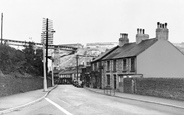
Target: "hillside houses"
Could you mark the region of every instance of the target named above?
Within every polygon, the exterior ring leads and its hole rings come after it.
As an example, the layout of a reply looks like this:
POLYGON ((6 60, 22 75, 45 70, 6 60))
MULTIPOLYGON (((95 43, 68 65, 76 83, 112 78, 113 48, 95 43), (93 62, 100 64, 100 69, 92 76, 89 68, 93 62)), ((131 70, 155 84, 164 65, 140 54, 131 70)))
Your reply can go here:
POLYGON ((154 38, 149 38, 149 34, 145 34, 145 30, 143 29, 137 29, 136 40, 136 42, 129 43, 128 34, 126 33, 121 33, 120 36, 119 41, 119 45, 113 48, 99 57, 92 61, 92 72, 97 73, 99 74, 92 74, 92 76, 95 80, 94 79, 95 85, 96 83, 99 88, 103 88, 107 86, 111 86, 113 88, 123 92, 124 90, 124 79, 129 78, 183 78, 184 76, 184 70, 183 72, 184 64, 184 57, 183 53, 179 50, 171 43, 169 41, 168 34, 169 36, 169 31, 167 27, 167 23, 163 24, 162 24, 158 22, 157 24, 156 33, 156 37, 154 38))

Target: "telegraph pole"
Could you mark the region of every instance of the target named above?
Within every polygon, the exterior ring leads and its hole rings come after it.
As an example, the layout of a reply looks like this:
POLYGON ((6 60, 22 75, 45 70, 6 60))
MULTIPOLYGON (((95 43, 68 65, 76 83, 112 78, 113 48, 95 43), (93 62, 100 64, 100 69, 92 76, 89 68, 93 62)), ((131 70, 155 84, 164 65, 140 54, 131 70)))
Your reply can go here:
POLYGON ((47 91, 47 84, 46 73, 45 69, 46 71, 46 66, 45 62, 46 62, 45 49, 45 44, 43 42, 43 59, 44 73, 44 82, 43 83, 44 87, 44 91, 47 91))
MULTIPOLYGON (((47 18, 44 18, 43 21, 43 25, 42 32, 41 36, 42 36, 41 42, 43 43, 43 47, 44 59, 44 91, 47 91, 47 85, 48 69, 48 45, 53 44, 53 34, 55 31, 53 30, 52 21, 47 18), (46 48, 46 52, 45 54, 45 50, 46 48)), ((54 81, 53 78, 52 81, 54 81)), ((52 84, 53 86, 53 83, 52 84)))
POLYGON ((77 76, 77 82, 78 80, 78 58, 79 58, 77 54, 76 56, 76 64, 77 76))
POLYGON ((1 13, 1 45, 2 45, 3 33, 3 13, 1 13))
POLYGON ((48 78, 47 74, 48 76, 48 17, 46 20, 46 75, 48 78))

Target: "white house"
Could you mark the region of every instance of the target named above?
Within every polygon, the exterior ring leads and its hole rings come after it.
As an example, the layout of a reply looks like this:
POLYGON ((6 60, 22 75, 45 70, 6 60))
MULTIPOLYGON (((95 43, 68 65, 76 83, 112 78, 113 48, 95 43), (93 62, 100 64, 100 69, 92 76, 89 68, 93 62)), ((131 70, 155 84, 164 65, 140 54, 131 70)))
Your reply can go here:
POLYGON ((156 33, 156 37, 151 39, 149 39, 149 35, 144 33, 144 29, 137 29, 136 40, 136 42, 130 43, 129 44, 128 34, 121 34, 121 36, 119 40, 119 46, 105 57, 102 60, 104 68, 102 72, 102 87, 109 85, 114 88, 117 89, 119 88, 119 82, 120 82, 126 77, 142 77, 146 78, 153 77, 159 78, 157 77, 164 78, 184 78, 184 54, 179 50, 171 43, 168 41, 168 37, 169 31, 167 27, 167 23, 163 24, 162 24, 158 22, 157 25, 156 33))

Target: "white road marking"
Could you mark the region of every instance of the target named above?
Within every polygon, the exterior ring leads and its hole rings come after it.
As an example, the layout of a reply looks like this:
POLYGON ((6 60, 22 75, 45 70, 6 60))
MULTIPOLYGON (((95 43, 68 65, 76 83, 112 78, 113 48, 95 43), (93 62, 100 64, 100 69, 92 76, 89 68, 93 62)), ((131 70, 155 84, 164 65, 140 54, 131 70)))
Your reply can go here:
POLYGON ((72 114, 60 106, 54 102, 47 98, 45 98, 48 102, 52 104, 56 107, 67 115, 74 115, 72 114))

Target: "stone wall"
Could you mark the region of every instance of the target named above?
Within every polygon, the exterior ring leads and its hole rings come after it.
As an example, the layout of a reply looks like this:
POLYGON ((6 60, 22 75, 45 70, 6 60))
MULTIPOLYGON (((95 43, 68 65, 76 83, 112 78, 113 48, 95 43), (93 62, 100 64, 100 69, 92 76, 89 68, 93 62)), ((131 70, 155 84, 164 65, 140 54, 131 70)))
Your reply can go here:
POLYGON ((136 79, 136 92, 135 92, 136 94, 147 95, 162 97, 169 98, 173 99, 184 100, 184 79, 182 78, 143 78, 139 79, 136 79))
POLYGON ((132 93, 140 95, 154 96, 159 97, 173 99, 180 100, 184 100, 184 79, 182 78, 127 78, 125 79, 123 84, 124 88, 124 93, 132 93))
MULTIPOLYGON (((42 89, 43 87, 43 78, 37 77, 23 77, 8 75, 1 75, 0 78, 0 97, 2 96, 13 95, 11 94, 21 93, 33 90, 42 89)), ((51 81, 49 78, 47 81, 48 83, 48 87, 52 86, 51 85, 51 81)))

